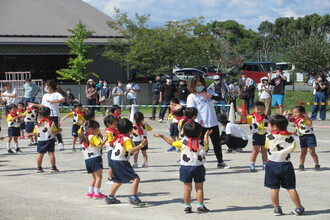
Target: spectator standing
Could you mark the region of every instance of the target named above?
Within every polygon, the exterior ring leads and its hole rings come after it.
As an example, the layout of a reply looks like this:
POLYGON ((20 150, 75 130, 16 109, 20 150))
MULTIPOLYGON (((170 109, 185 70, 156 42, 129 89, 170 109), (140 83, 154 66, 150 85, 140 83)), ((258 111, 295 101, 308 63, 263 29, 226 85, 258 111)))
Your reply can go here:
POLYGON ((324 103, 326 102, 329 85, 328 81, 326 80, 324 76, 318 78, 314 81, 313 86, 316 92, 315 91, 314 102, 318 102, 318 105, 313 105, 312 108, 311 120, 316 120, 318 112, 320 112, 319 115, 320 116, 319 120, 325 120, 326 118, 326 105, 322 105, 319 103, 324 103))
POLYGON ((272 86, 268 84, 268 78, 266 77, 262 77, 260 81, 261 81, 258 85, 258 90, 260 94, 259 97, 260 101, 264 103, 265 105, 265 114, 268 116, 272 115, 271 114, 271 94, 272 86))
POLYGON ((17 96, 16 89, 13 89, 11 84, 7 83, 5 83, 4 86, 5 91, 1 94, 1 101, 5 103, 6 107, 6 116, 8 113, 8 106, 12 104, 18 105, 18 100, 17 96))
MULTIPOLYGON (((214 81, 208 88, 217 94, 219 98, 219 101, 217 101, 213 104, 218 104, 225 105, 226 103, 226 98, 228 98, 229 94, 228 88, 225 82, 221 82, 221 79, 219 75, 214 75, 213 80, 214 78, 214 81)), ((218 114, 220 114, 220 108, 223 114, 227 114, 227 110, 226 106, 216 106, 214 107, 217 115, 218 114)))
POLYGON ((85 90, 86 98, 86 104, 89 105, 96 105, 97 94, 97 90, 95 84, 95 82, 91 79, 90 78, 87 82, 87 86, 85 90))
POLYGON ((184 104, 185 106, 187 99, 187 98, 190 93, 186 83, 186 80, 183 78, 179 78, 179 81, 177 87, 177 98, 178 98, 181 105, 184 104))
POLYGON ((31 102, 31 103, 35 101, 35 98, 39 90, 38 86, 30 81, 32 80, 30 79, 26 79, 24 85, 23 84, 24 97, 22 102, 24 103, 24 106, 27 106, 27 102, 31 102))
MULTIPOLYGON (((171 77, 167 77, 166 79, 166 83, 162 84, 160 88, 159 101, 160 104, 165 105, 169 105, 172 98, 174 98, 175 94, 177 91, 176 87, 172 83, 172 79, 171 77)), ((166 112, 169 108, 167 107, 162 107, 159 116, 159 122, 162 122, 166 112)))
MULTIPOLYGON (((160 104, 159 99, 160 101, 160 92, 161 82, 161 78, 160 76, 156 76, 155 79, 156 82, 154 83, 152 87, 153 99, 152 105, 158 105, 160 104)), ((149 119, 151 120, 155 120, 156 116, 156 111, 157 107, 152 107, 152 115, 149 119)))
MULTIPOLYGON (((100 90, 99 97, 99 101, 101 106, 104 105, 110 105, 110 101, 112 92, 111 87, 108 86, 108 83, 106 79, 105 81, 104 79, 102 88, 100 90)), ((102 115, 103 116, 108 115, 109 111, 109 107, 101 107, 102 115)))
POLYGON ((76 103, 78 103, 78 101, 75 97, 70 88, 67 88, 66 91, 67 96, 66 100, 66 104, 68 105, 72 105, 76 103))
POLYGON ((273 86, 272 105, 276 107, 277 114, 283 114, 283 106, 285 89, 286 81, 287 80, 286 76, 284 76, 282 71, 280 68, 276 68, 276 72, 275 73, 271 72, 268 76, 268 83, 273 86))
POLYGON ((234 109, 236 113, 237 111, 236 104, 236 100, 239 93, 239 88, 235 79, 233 79, 228 87, 229 89, 229 94, 230 98, 229 99, 231 104, 233 101, 234 105, 234 109))
POLYGON ((117 85, 113 88, 112 92, 113 100, 113 104, 116 105, 123 105, 124 90, 123 87, 122 81, 118 81, 117 85))
MULTIPOLYGON (((125 93, 127 96, 127 98, 129 105, 136 105, 137 103, 137 95, 140 91, 140 89, 139 85, 135 83, 131 78, 130 80, 129 78, 128 83, 126 86, 125 93)), ((139 111, 137 107, 136 111, 139 111)), ((131 111, 131 108, 130 109, 131 111)))
MULTIPOLYGON (((96 105, 100 105, 99 95, 102 87, 103 87, 103 85, 104 79, 100 79, 98 83, 95 85, 98 96, 97 94, 96 98, 96 102, 95 100, 96 105)), ((99 110, 100 110, 100 108, 96 108, 99 110)))
POLYGON ((255 89, 254 82, 251 78, 247 78, 245 81, 245 85, 244 86, 240 88, 240 98, 245 102, 247 111, 249 112, 250 109, 253 108, 254 102, 254 95, 255 89))

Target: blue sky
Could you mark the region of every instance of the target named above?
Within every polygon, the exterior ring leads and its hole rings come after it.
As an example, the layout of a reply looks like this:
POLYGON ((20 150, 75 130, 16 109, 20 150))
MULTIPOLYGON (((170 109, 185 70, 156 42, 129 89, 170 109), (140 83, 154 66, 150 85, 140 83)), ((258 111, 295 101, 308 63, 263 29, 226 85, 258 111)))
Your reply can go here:
POLYGON ((330 0, 83 0, 86 2, 102 11, 111 17, 114 15, 114 7, 118 7, 123 12, 127 12, 129 16, 134 16, 136 11, 139 15, 149 14, 150 18, 148 23, 148 27, 162 26, 166 21, 175 20, 180 20, 195 17, 203 16, 205 19, 205 23, 215 20, 223 21, 226 20, 234 20, 248 28, 256 30, 261 21, 267 20, 273 22, 279 17, 302 17, 309 14, 315 13, 322 15, 330 12, 330 0))

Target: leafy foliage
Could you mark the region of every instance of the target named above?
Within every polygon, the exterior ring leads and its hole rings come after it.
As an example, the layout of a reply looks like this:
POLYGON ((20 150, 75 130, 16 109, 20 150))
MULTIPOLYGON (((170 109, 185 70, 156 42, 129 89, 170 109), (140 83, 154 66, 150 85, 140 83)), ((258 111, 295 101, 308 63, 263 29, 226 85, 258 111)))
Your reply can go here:
POLYGON ((80 22, 79 22, 74 29, 70 29, 67 31, 72 32, 73 36, 69 36, 67 41, 65 43, 70 49, 70 53, 74 57, 70 57, 68 63, 68 68, 55 71, 60 75, 57 79, 68 80, 72 80, 78 82, 86 79, 90 75, 98 76, 94 73, 87 73, 87 64, 93 62, 93 59, 87 58, 89 52, 92 46, 85 43, 85 40, 91 37, 94 32, 87 30, 86 26, 80 22))

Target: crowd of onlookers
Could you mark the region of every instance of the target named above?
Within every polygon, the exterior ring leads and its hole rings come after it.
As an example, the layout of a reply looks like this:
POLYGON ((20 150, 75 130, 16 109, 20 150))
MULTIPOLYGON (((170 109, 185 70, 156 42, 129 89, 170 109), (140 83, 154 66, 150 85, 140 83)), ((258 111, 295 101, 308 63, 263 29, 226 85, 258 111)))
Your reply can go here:
MULTIPOLYGON (((214 107, 217 114, 221 113, 228 114, 228 104, 234 103, 234 108, 236 113, 236 101, 238 97, 245 103, 247 113, 252 109, 255 101, 259 100, 265 104, 266 108, 266 115, 271 115, 271 107, 274 106, 277 113, 282 114, 286 82, 286 78, 281 70, 277 69, 266 77, 262 77, 259 82, 254 82, 251 78, 247 78, 242 74, 239 80, 230 80, 220 75, 214 75, 212 83, 205 89, 209 89, 216 93, 219 97, 218 101, 213 102, 220 105, 214 107)), ((118 81, 112 88, 107 80, 101 79, 97 82, 89 78, 85 91, 85 103, 88 105, 101 105, 99 109, 103 115, 108 115, 109 110, 108 105, 125 105, 138 104, 137 99, 140 92, 139 84, 130 79, 125 86, 122 81, 118 81)), ((156 76, 150 92, 152 99, 152 105, 169 105, 171 98, 178 98, 181 104, 185 105, 190 92, 186 78, 179 78, 178 82, 173 82, 171 77, 161 78, 161 76, 156 76)), ((21 101, 18 99, 17 92, 10 83, 4 84, 4 90, 1 94, 0 100, 7 106, 11 104, 16 104, 22 101, 26 107, 27 102, 34 102, 40 89, 39 87, 27 79, 23 87, 24 95, 21 101)), ((314 98, 313 102, 326 102, 329 89, 329 83, 324 76, 318 76, 313 84, 314 90, 314 98)), ((58 86, 58 91, 65 99, 64 105, 72 105, 78 101, 69 87, 64 91, 58 86)), ((311 119, 316 120, 319 111, 319 120, 325 120, 326 116, 326 105, 313 105, 312 110, 311 119)), ((158 118, 162 122, 168 108, 166 107, 160 107, 158 118)), ((153 107, 150 119, 155 121, 156 115, 157 107, 153 107)))

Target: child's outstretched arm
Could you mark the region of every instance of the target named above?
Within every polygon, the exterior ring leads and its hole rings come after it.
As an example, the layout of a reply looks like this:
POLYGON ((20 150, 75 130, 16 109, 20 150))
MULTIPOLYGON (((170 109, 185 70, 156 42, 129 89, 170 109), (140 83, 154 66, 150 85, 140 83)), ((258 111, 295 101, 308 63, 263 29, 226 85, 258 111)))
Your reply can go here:
POLYGON ((208 140, 209 134, 210 136, 213 132, 213 130, 208 130, 205 132, 204 139, 204 149, 207 151, 209 148, 209 138, 208 140))
POLYGON ((134 147, 127 150, 130 155, 131 153, 131 155, 138 151, 142 148, 148 144, 148 140, 146 139, 142 139, 141 143, 138 145, 134 147))
POLYGON ((60 120, 60 121, 61 126, 64 122, 64 120, 71 116, 71 113, 70 113, 66 115, 60 120))
POLYGON ((173 143, 173 140, 170 139, 161 134, 154 134, 154 137, 160 137, 161 138, 170 145, 174 144, 173 143))
POLYGON ((244 116, 242 108, 238 107, 237 106, 237 111, 238 111, 240 116, 243 120, 247 121, 247 118, 244 116))

